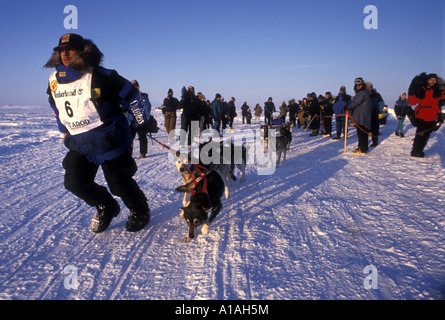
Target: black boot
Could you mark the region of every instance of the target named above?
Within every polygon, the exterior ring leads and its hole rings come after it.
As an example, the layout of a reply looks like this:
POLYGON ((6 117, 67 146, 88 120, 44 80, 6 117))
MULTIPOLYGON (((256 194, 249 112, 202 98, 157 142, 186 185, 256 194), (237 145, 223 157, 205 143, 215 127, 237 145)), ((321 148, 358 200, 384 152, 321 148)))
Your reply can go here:
POLYGON ((95 233, 99 233, 105 231, 109 226, 113 218, 117 216, 120 211, 120 207, 116 200, 112 199, 113 200, 106 204, 100 204, 96 206, 97 211, 91 222, 91 230, 95 233))
POLYGON ((421 151, 417 151, 413 150, 411 152, 411 156, 414 157, 424 158, 425 157, 425 153, 421 151))
POLYGON ((150 212, 148 208, 147 210, 139 211, 135 211, 131 210, 130 212, 130 216, 128 218, 126 223, 126 227, 127 231, 132 232, 136 232, 141 230, 149 223, 150 219, 150 212))

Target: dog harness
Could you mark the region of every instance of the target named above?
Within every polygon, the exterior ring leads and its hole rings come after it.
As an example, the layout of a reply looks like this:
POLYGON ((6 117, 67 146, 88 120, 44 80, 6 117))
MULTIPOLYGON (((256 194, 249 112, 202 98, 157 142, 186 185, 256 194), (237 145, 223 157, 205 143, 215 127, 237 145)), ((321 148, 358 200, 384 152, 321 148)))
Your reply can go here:
POLYGON ((194 195, 196 193, 195 189, 197 185, 200 181, 204 179, 202 192, 205 193, 206 193, 207 189, 207 174, 211 171, 203 166, 201 166, 196 164, 192 164, 194 165, 199 174, 199 175, 196 179, 194 176, 186 167, 184 164, 182 164, 183 168, 188 172, 194 182, 195 188, 191 189, 191 193, 194 195), (202 172, 200 169, 200 168, 204 170, 202 172))
MULTIPOLYGON (((195 187, 196 189, 197 184, 203 179, 204 179, 203 186, 203 193, 207 193, 207 175, 212 171, 207 168, 203 166, 196 164, 192 164, 197 170, 199 174, 199 177, 195 178, 192 173, 188 170, 186 166, 182 163, 182 165, 184 169, 191 177, 194 182, 195 187), (203 171, 199 170, 202 169, 203 171)), ((168 146, 162 143, 153 137, 149 136, 151 139, 170 151, 171 152, 176 156, 179 157, 180 155, 179 151, 176 151, 172 149, 168 146)), ((194 187, 192 190, 191 188, 191 193, 194 194, 196 193, 194 187)))

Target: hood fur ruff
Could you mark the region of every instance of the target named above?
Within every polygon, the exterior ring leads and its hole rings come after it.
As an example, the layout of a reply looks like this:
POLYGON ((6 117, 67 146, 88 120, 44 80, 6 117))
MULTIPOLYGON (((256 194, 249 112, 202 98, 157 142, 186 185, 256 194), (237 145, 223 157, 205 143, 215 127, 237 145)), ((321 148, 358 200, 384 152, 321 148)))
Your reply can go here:
MULTIPOLYGON (((85 45, 83 50, 78 52, 73 58, 73 61, 69 67, 70 67, 77 71, 82 72, 87 72, 91 71, 96 67, 98 67, 101 63, 103 58, 103 54, 91 40, 85 39, 85 45)), ((57 66, 62 64, 60 53, 59 51, 54 51, 52 56, 44 66, 46 68, 56 68, 57 66)))

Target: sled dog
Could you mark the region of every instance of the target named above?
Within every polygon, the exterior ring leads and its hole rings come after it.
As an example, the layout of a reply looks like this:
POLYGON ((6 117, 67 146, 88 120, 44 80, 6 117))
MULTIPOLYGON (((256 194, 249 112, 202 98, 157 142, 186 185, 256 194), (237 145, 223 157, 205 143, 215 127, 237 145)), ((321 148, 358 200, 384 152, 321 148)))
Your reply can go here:
MULTIPOLYGON (((199 165, 193 164, 182 164, 180 171, 182 173, 185 184, 175 189, 176 191, 191 194, 189 201, 181 208, 181 213, 180 217, 186 220, 188 227, 188 234, 180 240, 183 242, 188 242, 195 237, 196 228, 203 224, 201 231, 203 235, 207 235, 211 224, 220 212, 222 208, 221 198, 224 192, 224 183, 221 177, 217 172, 209 170, 199 165), (210 212, 210 217, 207 216, 210 212)), ((186 199, 186 194, 184 200, 186 199)))
MULTIPOLYGON (((206 167, 219 173, 224 182, 225 188, 225 196, 227 200, 229 197, 229 191, 233 184, 233 181, 237 180, 235 173, 235 168, 241 172, 240 183, 245 182, 246 176, 246 168, 247 164, 248 150, 245 144, 239 145, 235 145, 231 140, 229 144, 227 142, 221 141, 216 149, 219 154, 217 163, 212 162, 206 165, 206 167)), ((204 147, 210 143, 212 143, 211 139, 209 142, 200 145, 200 155, 204 147)), ((211 153, 213 149, 210 150, 208 154, 210 160, 212 157, 211 153)))
POLYGON ((277 162, 276 166, 278 167, 280 163, 281 157, 283 154, 283 161, 287 160, 286 159, 286 154, 290 147, 290 144, 292 140, 292 136, 291 131, 290 124, 286 124, 279 129, 279 135, 277 135, 276 140, 276 144, 277 162))

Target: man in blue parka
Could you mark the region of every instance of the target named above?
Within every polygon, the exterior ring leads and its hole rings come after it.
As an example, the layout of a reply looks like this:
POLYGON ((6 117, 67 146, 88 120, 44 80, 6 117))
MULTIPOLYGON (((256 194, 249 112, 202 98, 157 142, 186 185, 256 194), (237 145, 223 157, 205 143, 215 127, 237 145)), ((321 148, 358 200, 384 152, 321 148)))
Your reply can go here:
POLYGON ((130 82, 119 75, 116 71, 100 67, 103 55, 92 41, 71 32, 60 37, 58 46, 53 49, 53 55, 44 67, 56 69, 50 75, 48 90, 49 102, 55 114, 60 131, 64 134, 64 144, 69 150, 63 161, 65 172, 64 187, 91 206, 96 207, 97 211, 91 223, 91 230, 96 233, 105 231, 120 211, 120 206, 107 189, 94 181, 100 165, 109 188, 112 194, 121 198, 130 211, 126 226, 128 231, 133 232, 141 230, 148 224, 150 217, 149 207, 145 196, 133 177, 137 170, 137 166, 131 154, 132 138, 130 127, 124 112, 130 112, 134 119, 139 130, 143 130, 150 125, 150 115, 143 101, 140 93, 130 82))
POLYGON ((346 105, 351 101, 351 96, 346 94, 346 88, 345 86, 341 86, 339 93, 337 96, 333 105, 333 110, 335 114, 336 124, 336 131, 337 131, 336 135, 333 139, 337 140, 341 138, 342 130, 344 134, 345 132, 345 121, 346 123, 345 109, 346 105))

